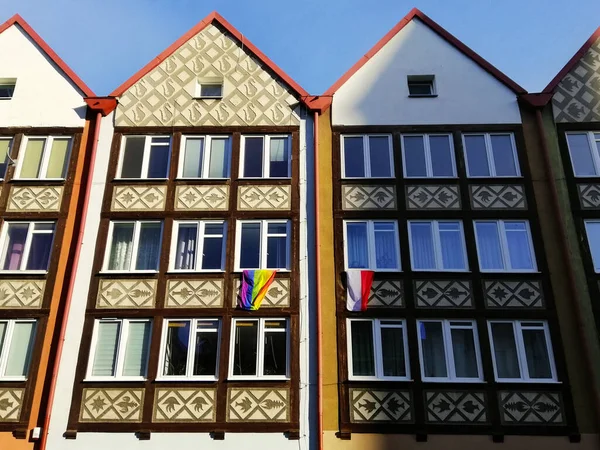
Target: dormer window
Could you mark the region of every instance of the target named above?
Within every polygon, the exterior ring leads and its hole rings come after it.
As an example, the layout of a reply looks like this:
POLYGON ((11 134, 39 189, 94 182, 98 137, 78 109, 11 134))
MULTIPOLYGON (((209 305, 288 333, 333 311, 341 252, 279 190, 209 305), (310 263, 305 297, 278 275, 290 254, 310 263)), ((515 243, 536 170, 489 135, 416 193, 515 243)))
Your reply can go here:
POLYGON ((223 97, 223 79, 218 77, 213 77, 209 78, 202 78, 197 80, 195 90, 194 97, 203 99, 204 98, 214 98, 218 99, 223 97))
POLYGON ((409 97, 429 97, 436 96, 436 93, 434 79, 435 79, 434 75, 408 75, 407 80, 409 93, 409 97))
POLYGON ((9 100, 13 97, 16 84, 16 78, 0 78, 0 100, 4 99, 9 100))

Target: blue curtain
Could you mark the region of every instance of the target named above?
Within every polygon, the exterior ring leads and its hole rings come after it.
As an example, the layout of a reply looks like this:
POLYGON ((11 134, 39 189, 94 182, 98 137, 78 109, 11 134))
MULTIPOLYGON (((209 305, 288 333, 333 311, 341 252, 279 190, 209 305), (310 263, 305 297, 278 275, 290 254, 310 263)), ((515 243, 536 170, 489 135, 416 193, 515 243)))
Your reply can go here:
POLYGON ((451 223, 441 222, 438 224, 440 235, 440 240, 443 269, 452 270, 466 269, 464 250, 462 235, 462 231, 459 223, 457 222, 451 223))
POLYGON ((503 261, 499 235, 498 224, 494 222, 479 222, 475 224, 477 236, 477 241, 480 267, 484 270, 500 270, 504 269, 504 265, 503 261))
POLYGON ((421 270, 434 269, 436 268, 434 247, 432 232, 432 223, 410 223, 411 235, 411 249, 413 269, 421 270))
POLYGON ((396 252, 397 247, 396 246, 397 238, 395 235, 395 228, 393 223, 376 223, 374 225, 375 254, 376 258, 376 269, 393 269, 398 268, 398 258, 396 252))
POLYGON ((534 266, 533 260, 530 248, 529 235, 526 226, 524 222, 506 222, 505 224, 506 236, 510 261, 511 263, 511 268, 517 270, 532 270, 534 266))
POLYGON ((367 237, 367 223, 355 223, 351 222, 346 224, 347 230, 346 237, 347 241, 346 243, 348 267, 353 269, 364 268, 369 268, 368 242, 367 237))

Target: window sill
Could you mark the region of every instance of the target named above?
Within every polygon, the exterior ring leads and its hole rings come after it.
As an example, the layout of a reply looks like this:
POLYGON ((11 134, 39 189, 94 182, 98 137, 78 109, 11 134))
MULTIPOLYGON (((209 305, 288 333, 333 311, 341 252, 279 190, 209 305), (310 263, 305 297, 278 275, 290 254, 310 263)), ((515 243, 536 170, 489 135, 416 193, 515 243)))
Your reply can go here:
POLYGON ((482 180, 489 179, 515 179, 517 178, 522 179, 525 178, 521 175, 500 176, 493 176, 489 175, 485 176, 477 176, 467 175, 467 178, 470 179, 482 180))
POLYGON ((243 271, 247 270, 251 271, 260 270, 272 270, 278 273, 289 273, 292 271, 289 269, 267 268, 245 268, 243 269, 237 268, 235 269, 234 269, 233 273, 237 273, 241 274, 243 271))
POLYGON ((66 178, 14 178, 10 181, 23 182, 64 182, 66 178))
POLYGON ((418 273, 463 273, 467 274, 472 273, 470 270, 466 269, 463 270, 461 269, 419 269, 412 268, 412 271, 418 273))
POLYGON ((127 378, 105 377, 99 377, 97 378, 86 378, 82 381, 85 383, 102 383, 106 382, 110 383, 131 382, 144 382, 147 380, 145 377, 127 378))
POLYGON ((49 272, 46 270, 0 270, 0 275, 11 275, 15 274, 24 275, 45 275, 49 272))
POLYGON ((385 177, 348 177, 342 176, 342 181, 349 180, 391 180, 389 181, 394 180, 397 178, 395 176, 385 177))
POLYGON ((404 175, 404 179, 413 181, 414 180, 421 180, 426 181, 433 180, 437 181, 446 180, 458 180, 458 178, 456 175, 448 176, 440 176, 436 177, 432 176, 431 177, 425 176, 410 176, 404 175))
POLYGON ((116 182, 165 182, 169 180, 169 178, 165 177, 163 178, 114 178, 113 181, 116 182))
POLYGON ((219 378, 215 377, 200 378, 196 377, 158 377, 155 381, 160 383, 173 382, 217 382, 219 378))
POLYGON ((289 177, 238 177, 238 180, 242 181, 246 181, 267 180, 291 180, 291 176, 287 176, 289 177))
POLYGON ((25 382, 27 381, 27 377, 3 377, 1 378, 0 379, 0 383, 5 382, 25 382))
POLYGON ((216 270, 218 269, 212 270, 180 270, 172 269, 174 270, 169 270, 168 269, 167 274, 222 274, 226 272, 223 270, 216 270))
POLYGON ((438 94, 409 94, 408 97, 411 98, 434 98, 438 97, 438 94))
POLYGON ((223 96, 199 96, 197 97, 191 97, 195 100, 222 100, 223 96))
POLYGON ((226 379, 229 381, 280 381, 284 382, 286 381, 290 381, 290 377, 248 377, 242 376, 238 377, 234 376, 231 376, 226 379))
POLYGON ((488 270, 480 269, 480 273, 485 274, 525 274, 540 275, 541 273, 540 271, 534 270, 529 271, 527 270, 518 271, 512 270, 488 270))
POLYGON ((174 179, 176 180, 174 181, 214 181, 219 182, 228 181, 232 178, 229 177, 225 178, 213 178, 193 177, 178 177, 174 179))
POLYGON ((495 381, 498 383, 504 383, 511 384, 515 383, 522 384, 554 384, 558 385, 563 384, 561 381, 553 380, 537 380, 507 379, 509 380, 503 379, 496 379, 495 381))
POLYGON ((488 383, 484 380, 466 379, 434 379, 422 378, 422 382, 425 383, 454 383, 461 384, 459 383, 478 384, 484 384, 488 383))
POLYGON ((372 271, 376 273, 402 273, 402 269, 401 268, 391 269, 379 269, 373 268, 375 269, 367 268, 345 268, 345 272, 352 271, 372 271))
POLYGON ((414 382, 414 379, 410 378, 402 378, 390 377, 386 378, 368 377, 349 377, 347 381, 354 382, 371 382, 369 381, 378 382, 414 382))
POLYGON ((141 275, 158 274, 158 271, 152 270, 129 271, 117 271, 101 270, 98 275, 123 275, 127 274, 136 275, 141 275))

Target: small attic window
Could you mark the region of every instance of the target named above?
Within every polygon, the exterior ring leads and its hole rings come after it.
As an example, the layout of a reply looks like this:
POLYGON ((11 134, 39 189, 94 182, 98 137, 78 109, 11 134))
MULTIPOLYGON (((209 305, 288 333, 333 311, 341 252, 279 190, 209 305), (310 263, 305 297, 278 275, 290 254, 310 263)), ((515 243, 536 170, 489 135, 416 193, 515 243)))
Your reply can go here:
POLYGON ((194 98, 223 98, 223 78, 202 78, 197 80, 195 89, 194 98))
POLYGON ((436 96, 435 83, 435 75, 408 75, 407 80, 409 93, 409 97, 431 97, 436 96))
POLYGON ((14 92, 16 84, 16 78, 0 78, 0 100, 4 99, 9 100, 13 97, 14 92))

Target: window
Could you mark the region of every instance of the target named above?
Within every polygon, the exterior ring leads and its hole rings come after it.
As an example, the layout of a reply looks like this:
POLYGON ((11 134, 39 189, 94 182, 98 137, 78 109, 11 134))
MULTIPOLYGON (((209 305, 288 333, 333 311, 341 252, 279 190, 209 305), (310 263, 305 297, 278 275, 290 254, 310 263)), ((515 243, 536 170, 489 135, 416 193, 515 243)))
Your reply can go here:
POLYGON ((104 265, 104 270, 111 271, 157 271, 159 267, 159 260, 162 235, 162 222, 158 221, 115 221, 110 223, 108 237, 108 242, 104 265))
POLYGON ((121 148, 123 149, 121 153, 120 168, 118 171, 118 177, 125 179, 163 179, 168 177, 169 162, 170 154, 170 137, 166 136, 124 136, 121 148))
POLYGON ((241 177, 246 178, 289 178, 291 174, 290 136, 282 136, 266 135, 264 136, 242 136, 242 148, 240 158, 240 167, 241 177))
POLYGON ((170 379, 216 380, 218 376, 218 363, 220 332, 220 323, 218 319, 181 319, 165 320, 163 329, 159 370, 159 378, 170 379))
POLYGON ((0 78, 0 100, 9 100, 13 97, 16 84, 16 78, 0 78))
POLYGON ((421 97, 436 96, 436 91, 434 82, 435 76, 433 75, 408 75, 407 80, 408 88, 410 97, 421 97))
POLYGON ((593 177, 600 176, 600 132, 574 132, 566 134, 567 141, 574 174, 577 177, 593 177))
POLYGON ((396 271, 401 270, 398 231, 396 221, 349 221, 344 221, 345 261, 346 269, 367 269, 379 271, 396 271))
POLYGON ((462 222, 458 221, 409 221, 409 235, 411 262, 412 269, 416 271, 461 271, 468 270, 468 266, 462 222))
POLYGON ((287 379, 289 375, 289 336, 288 323, 287 319, 267 318, 258 319, 233 319, 229 367, 229 379, 250 379, 254 378, 267 379, 287 379))
POLYGON ((42 137, 32 136, 25 136, 23 139, 22 150, 18 156, 15 178, 24 179, 64 179, 67 172, 71 143, 71 137, 55 136, 42 137))
POLYGON ((151 321, 147 319, 100 319, 95 321, 86 379, 91 380, 131 379, 142 380, 146 377, 151 331, 151 321))
POLYGON ((600 273, 600 221, 596 220, 585 220, 585 226, 588 243, 594 266, 595 273, 600 273))
POLYGON ((196 81, 195 91, 194 94, 194 98, 222 98, 223 94, 223 79, 219 77, 205 77, 207 78, 202 78, 196 81))
POLYGON ((421 364, 421 372, 423 381, 437 382, 441 381, 458 382, 483 381, 476 324, 474 321, 452 320, 420 320, 418 324, 418 340, 421 364))
POLYGON ((392 150, 392 141, 390 135, 346 135, 342 137, 342 178, 390 178, 394 177, 394 162, 392 150))
POLYGON ((451 135, 435 135, 402 135, 402 150, 404 170, 404 174, 406 178, 449 178, 456 177, 456 172, 454 156, 454 152, 451 135))
POLYGON ((537 270, 532 241, 528 221, 522 220, 494 221, 482 220, 474 222, 477 248, 480 270, 484 272, 495 272, 499 271, 516 272, 531 272, 537 270))
POLYGON ((377 379, 388 380, 410 380, 408 357, 408 351, 406 333, 406 325, 404 320, 360 319, 348 319, 348 344, 349 352, 348 356, 349 378, 353 380, 373 380, 377 379))
POLYGON ((11 149, 12 143, 12 138, 8 138, 0 137, 0 179, 4 179, 10 160, 11 149))
POLYGON ((180 154, 179 169, 178 177, 185 178, 222 179, 229 178, 230 150, 230 139, 226 136, 183 136, 180 154))
POLYGON ((238 270, 251 269, 281 269, 285 270, 290 268, 289 254, 290 250, 290 222, 287 220, 254 220, 250 221, 238 221, 238 231, 236 235, 236 266, 238 270))
POLYGON ((519 166, 514 137, 511 133, 483 133, 479 134, 463 134, 463 141, 468 177, 516 177, 520 176, 519 166))
POLYGON ((488 326, 491 343, 495 376, 497 381, 512 382, 553 382, 557 381, 548 326, 545 321, 489 321, 488 326))
POLYGON ((55 222, 5 222, 2 232, 2 270, 7 271, 47 271, 51 254, 55 228, 55 222))
POLYGON ((31 361, 31 356, 34 340, 36 325, 36 321, 32 319, 18 319, 14 320, 0 320, 0 380, 5 381, 21 381, 26 379, 31 361))
POLYGON ((171 270, 192 271, 220 271, 224 270, 226 236, 226 224, 222 221, 177 221, 174 223, 173 240, 171 254, 171 270))

